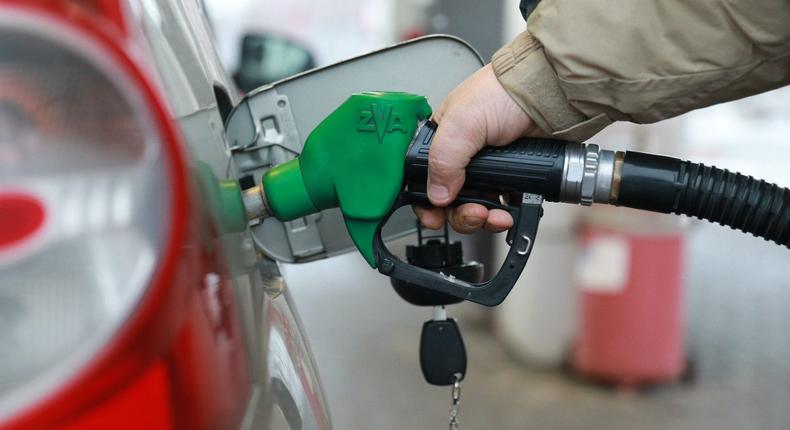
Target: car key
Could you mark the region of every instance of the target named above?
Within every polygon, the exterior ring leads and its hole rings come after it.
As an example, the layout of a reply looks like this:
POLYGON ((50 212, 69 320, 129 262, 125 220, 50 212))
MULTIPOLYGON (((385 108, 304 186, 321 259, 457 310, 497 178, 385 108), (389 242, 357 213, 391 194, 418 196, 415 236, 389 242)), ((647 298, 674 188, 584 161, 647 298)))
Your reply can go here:
POLYGON ((465 346, 458 325, 454 319, 448 319, 444 306, 434 306, 434 318, 424 323, 420 343, 420 363, 424 378, 429 384, 442 386, 451 385, 455 382, 462 380, 466 371, 467 360, 465 346))
POLYGON ((422 333, 420 345, 420 362, 423 375, 428 383, 441 386, 452 385, 449 428, 453 430, 458 429, 458 416, 460 403, 460 382, 464 378, 466 370, 466 349, 458 325, 454 319, 448 319, 445 307, 441 305, 433 308, 433 319, 424 323, 422 333))

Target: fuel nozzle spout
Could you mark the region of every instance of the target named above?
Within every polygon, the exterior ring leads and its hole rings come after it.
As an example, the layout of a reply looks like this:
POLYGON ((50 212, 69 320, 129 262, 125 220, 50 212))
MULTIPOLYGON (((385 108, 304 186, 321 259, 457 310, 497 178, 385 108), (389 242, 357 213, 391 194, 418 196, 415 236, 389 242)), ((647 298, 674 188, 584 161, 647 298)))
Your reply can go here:
POLYGON ((273 215, 267 201, 264 193, 264 189, 262 185, 258 185, 242 191, 242 200, 244 205, 246 217, 248 221, 263 220, 272 216, 273 215))

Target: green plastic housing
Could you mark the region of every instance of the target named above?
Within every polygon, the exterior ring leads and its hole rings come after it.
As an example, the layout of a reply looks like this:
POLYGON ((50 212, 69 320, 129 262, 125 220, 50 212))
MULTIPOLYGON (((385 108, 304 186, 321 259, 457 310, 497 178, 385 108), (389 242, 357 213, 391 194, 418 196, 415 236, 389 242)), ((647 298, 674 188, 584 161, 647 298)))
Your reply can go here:
POLYGON ((281 221, 288 221, 326 209, 339 207, 344 217, 348 231, 357 248, 372 267, 376 267, 373 251, 373 241, 376 229, 391 209, 402 187, 404 159, 419 123, 431 116, 431 109, 425 97, 401 92, 366 92, 353 95, 318 125, 307 138, 301 156, 267 171, 262 180, 267 201, 274 216, 281 221))

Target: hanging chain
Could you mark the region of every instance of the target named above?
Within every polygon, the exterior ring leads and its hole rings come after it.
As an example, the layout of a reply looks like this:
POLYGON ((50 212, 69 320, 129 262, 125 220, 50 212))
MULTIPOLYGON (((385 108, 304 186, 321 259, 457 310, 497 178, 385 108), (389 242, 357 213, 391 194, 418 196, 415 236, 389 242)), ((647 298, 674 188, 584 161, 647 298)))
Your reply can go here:
POLYGON ((459 430, 459 423, 458 419, 460 404, 460 394, 461 389, 460 384, 461 374, 457 373, 454 376, 454 380, 451 393, 452 399, 450 410, 449 421, 449 430, 459 430))

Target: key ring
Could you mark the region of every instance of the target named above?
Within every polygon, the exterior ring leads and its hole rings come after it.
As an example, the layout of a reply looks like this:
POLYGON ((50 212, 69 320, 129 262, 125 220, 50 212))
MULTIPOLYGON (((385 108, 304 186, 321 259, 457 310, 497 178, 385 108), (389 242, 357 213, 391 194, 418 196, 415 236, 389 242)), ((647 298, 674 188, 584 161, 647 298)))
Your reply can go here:
POLYGON ((459 426, 458 418, 460 405, 460 390, 461 392, 460 381, 461 375, 457 373, 455 376, 451 393, 451 398, 452 400, 450 409, 449 426, 449 430, 458 430, 459 426))

